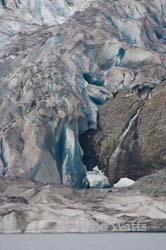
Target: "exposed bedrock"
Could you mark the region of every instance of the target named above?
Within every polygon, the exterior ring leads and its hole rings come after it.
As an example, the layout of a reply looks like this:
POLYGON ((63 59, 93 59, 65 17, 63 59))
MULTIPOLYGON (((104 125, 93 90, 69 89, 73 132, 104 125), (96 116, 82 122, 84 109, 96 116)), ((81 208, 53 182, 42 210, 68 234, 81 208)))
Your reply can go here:
MULTIPOLYGON (((154 159, 154 164, 161 166, 164 162, 164 144, 150 148, 154 143, 149 146, 150 135, 155 131, 157 141, 159 131, 155 129, 157 125, 145 122, 145 118, 150 117, 162 108, 162 112, 157 113, 156 124, 163 115, 165 104, 164 98, 156 97, 160 87, 155 89, 151 99, 145 101, 138 95, 126 96, 123 89, 131 89, 135 86, 148 85, 150 89, 159 85, 165 81, 166 50, 165 41, 166 17, 164 0, 148 1, 125 0, 117 1, 100 0, 96 1, 62 1, 50 0, 40 1, 1 1, 0 12, 0 163, 1 175, 6 176, 30 178, 39 182, 62 184, 74 187, 85 187, 87 183, 85 162, 89 170, 96 165, 109 170, 108 151, 110 156, 116 148, 119 139, 121 154, 116 150, 112 161, 118 162, 115 172, 119 173, 123 169, 136 178, 151 171, 149 166, 154 159), (81 138, 88 131, 94 131, 100 129, 100 137, 94 149, 92 143, 87 143, 94 153, 94 161, 88 162, 82 145, 81 138), (126 151, 136 158, 135 167, 127 165, 126 151), (139 124, 141 119, 150 126, 148 132, 145 126, 139 124), (126 160, 125 165, 119 159, 119 155, 126 160), (110 132, 106 136, 109 142, 108 144, 106 139, 103 131, 110 132), (148 104, 153 108, 150 115, 148 104), (144 168, 145 162, 149 167, 144 168), (123 114, 122 118, 117 114, 123 114)), ((115 173, 115 180, 121 175, 115 173)), ((164 131, 164 119, 161 126, 164 131)), ((160 96, 166 94, 162 90, 160 96)))
POLYGON ((152 90, 146 88, 146 92, 144 87, 119 93, 114 99, 109 101, 100 108, 99 115, 99 120, 100 130, 94 136, 91 141, 95 146, 93 150, 100 163, 109 177, 112 184, 123 177, 128 177, 135 180, 145 175, 150 174, 166 166, 166 159, 165 155, 166 151, 166 106, 166 84, 161 84, 161 85, 152 90))

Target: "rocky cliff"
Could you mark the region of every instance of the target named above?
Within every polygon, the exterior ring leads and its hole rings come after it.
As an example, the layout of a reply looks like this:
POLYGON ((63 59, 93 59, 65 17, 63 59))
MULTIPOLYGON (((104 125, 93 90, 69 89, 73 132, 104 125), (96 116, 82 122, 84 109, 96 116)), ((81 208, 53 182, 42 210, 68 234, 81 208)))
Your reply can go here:
POLYGON ((166 163, 165 153, 166 151, 165 141, 166 127, 166 119, 165 121, 166 113, 166 91, 165 84, 161 84, 152 90, 150 85, 141 85, 133 90, 124 91, 119 93, 114 99, 108 101, 100 108, 99 115, 99 129, 91 138, 91 144, 93 148, 93 152, 96 157, 97 161, 110 178, 112 184, 116 182, 121 178, 126 176, 132 179, 136 180, 143 176, 153 173, 165 167, 166 163))

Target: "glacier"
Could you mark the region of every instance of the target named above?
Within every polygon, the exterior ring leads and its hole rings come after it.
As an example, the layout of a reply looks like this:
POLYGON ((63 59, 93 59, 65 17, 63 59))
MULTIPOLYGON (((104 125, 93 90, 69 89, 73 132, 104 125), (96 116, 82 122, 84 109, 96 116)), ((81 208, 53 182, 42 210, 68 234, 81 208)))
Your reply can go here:
POLYGON ((9 0, 0 2, 0 136, 1 140, 0 149, 0 165, 1 175, 12 177, 18 177, 27 178, 44 183, 64 184, 71 187, 82 188, 88 186, 87 171, 83 159, 84 153, 79 141, 79 135, 91 129, 98 130, 98 110, 107 100, 112 98, 116 92, 132 88, 145 82, 156 85, 160 84, 165 75, 166 51, 165 39, 166 19, 166 0, 145 1, 127 0, 115 1, 109 0, 85 1, 30 0, 20 1, 9 0))

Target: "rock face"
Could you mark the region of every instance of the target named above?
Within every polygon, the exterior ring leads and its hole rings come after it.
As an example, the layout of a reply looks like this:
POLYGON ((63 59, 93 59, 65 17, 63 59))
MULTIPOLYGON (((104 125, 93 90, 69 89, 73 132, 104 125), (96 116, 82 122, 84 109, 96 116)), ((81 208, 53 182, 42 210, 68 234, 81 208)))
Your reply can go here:
MULTIPOLYGON (((161 120, 162 135, 165 130, 164 111, 165 100, 158 106, 157 96, 160 92, 163 100, 164 91, 159 88, 155 90, 151 100, 146 101, 145 106, 143 100, 136 96, 123 98, 123 92, 103 107, 98 117, 98 108, 119 91, 132 88, 137 85, 146 83, 150 85, 160 85, 166 78, 165 71, 166 55, 165 35, 166 19, 166 5, 165 0, 146 1, 124 0, 114 1, 110 0, 86 1, 79 0, 71 1, 60 1, 54 0, 36 1, 2 0, 0 8, 0 137, 0 165, 1 175, 5 176, 29 178, 45 183, 63 184, 74 187, 87 187, 86 168, 83 162, 83 151, 79 139, 81 135, 90 130, 97 130, 99 117, 102 129, 105 129, 102 112, 107 120, 105 112, 109 112, 111 121, 108 143, 104 140, 99 139, 99 144, 102 140, 105 145, 96 144, 102 151, 98 153, 97 160, 102 157, 101 152, 107 157, 100 162, 108 169, 109 163, 106 167, 105 160, 109 158, 107 152, 113 153, 117 145, 118 140, 126 125, 130 130, 141 116, 144 122, 137 128, 138 139, 132 140, 133 136, 137 137, 137 135, 125 136, 125 145, 119 145, 127 150, 137 158, 135 162, 128 166, 128 161, 124 152, 125 162, 120 160, 118 167, 122 173, 128 171, 128 175, 139 177, 146 173, 152 172, 148 167, 152 161, 160 167, 165 163, 164 145, 160 140, 159 130, 155 130, 158 120, 161 120), (155 139, 150 137, 150 133, 153 134, 153 130, 158 141, 156 146, 151 141, 155 139), (147 116, 150 112, 154 115, 152 120, 150 114, 148 123, 147 116), (122 117, 117 117, 116 112, 123 113, 122 117), (157 113, 157 108, 163 109, 157 113), (147 122, 150 130, 147 129, 147 122), (111 110, 107 107, 111 105, 111 110), (133 164, 135 169, 133 174, 133 164), (116 119, 120 120, 116 123, 116 119)), ((111 167, 110 179, 119 179, 119 169, 111 167)), ((117 152, 115 152, 113 162, 115 162, 117 152)))
POLYGON ((156 170, 166 167, 166 160, 165 156, 166 148, 166 97, 166 84, 162 84, 152 90, 147 89, 147 85, 141 88, 141 85, 137 90, 131 91, 124 91, 117 95, 114 99, 109 101, 102 106, 99 113, 99 121, 100 131, 93 137, 96 153, 99 156, 101 165, 104 166, 113 184, 122 177, 128 177, 135 180, 145 175, 152 173, 156 170))

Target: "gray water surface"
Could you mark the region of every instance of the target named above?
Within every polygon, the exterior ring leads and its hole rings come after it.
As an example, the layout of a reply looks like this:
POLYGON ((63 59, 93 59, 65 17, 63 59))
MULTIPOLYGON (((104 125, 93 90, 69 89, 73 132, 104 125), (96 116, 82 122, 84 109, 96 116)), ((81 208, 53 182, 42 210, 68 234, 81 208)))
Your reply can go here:
POLYGON ((142 233, 133 234, 127 233, 113 233, 111 234, 44 234, 14 235, 0 235, 0 250, 39 250, 37 249, 44 250, 139 250, 137 249, 146 250, 166 250, 166 234, 162 233, 155 234, 155 233, 151 234, 147 233, 142 234, 142 233))

